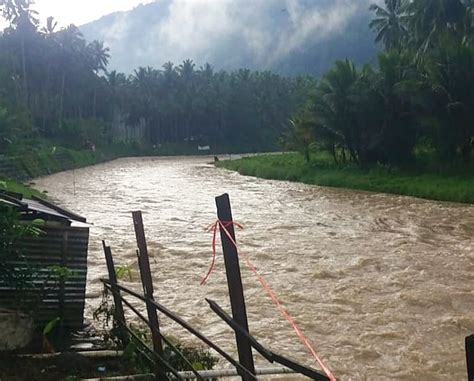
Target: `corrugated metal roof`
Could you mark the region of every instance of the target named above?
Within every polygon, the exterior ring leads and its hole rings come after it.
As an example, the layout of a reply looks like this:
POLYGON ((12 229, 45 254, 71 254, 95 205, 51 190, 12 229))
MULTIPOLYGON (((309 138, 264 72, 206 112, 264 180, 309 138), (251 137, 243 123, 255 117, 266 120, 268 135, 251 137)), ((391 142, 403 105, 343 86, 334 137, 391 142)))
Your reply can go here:
POLYGON ((20 195, 12 193, 0 191, 0 202, 12 206, 19 208, 21 211, 38 213, 66 220, 70 222, 83 223, 87 223, 86 218, 80 216, 74 213, 49 202, 36 197, 33 199, 24 198, 20 195))
POLYGON ((32 211, 42 213, 53 216, 55 216, 69 220, 70 220, 69 217, 56 211, 56 210, 50 208, 44 205, 37 201, 28 199, 23 199, 23 202, 27 204, 28 211, 32 211))

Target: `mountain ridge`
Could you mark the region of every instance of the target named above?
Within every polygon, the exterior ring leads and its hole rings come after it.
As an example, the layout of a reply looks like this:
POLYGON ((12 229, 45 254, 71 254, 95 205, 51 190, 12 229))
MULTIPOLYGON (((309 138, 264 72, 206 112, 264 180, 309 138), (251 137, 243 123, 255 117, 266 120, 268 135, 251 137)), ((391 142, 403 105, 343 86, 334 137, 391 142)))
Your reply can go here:
POLYGON ((322 74, 337 59, 351 58, 359 65, 371 61, 376 56, 377 48, 373 41, 374 36, 367 26, 372 15, 368 11, 369 1, 363 0, 356 4, 348 0, 327 1, 293 0, 258 1, 242 0, 234 2, 214 2, 207 0, 200 2, 188 2, 177 0, 161 0, 136 7, 129 11, 115 12, 80 27, 87 40, 101 39, 111 50, 110 68, 129 73, 141 66, 151 66, 158 68, 169 61, 179 64, 185 59, 192 59, 198 67, 208 62, 217 69, 233 70, 239 68, 248 68, 254 70, 271 70, 284 74, 322 74))

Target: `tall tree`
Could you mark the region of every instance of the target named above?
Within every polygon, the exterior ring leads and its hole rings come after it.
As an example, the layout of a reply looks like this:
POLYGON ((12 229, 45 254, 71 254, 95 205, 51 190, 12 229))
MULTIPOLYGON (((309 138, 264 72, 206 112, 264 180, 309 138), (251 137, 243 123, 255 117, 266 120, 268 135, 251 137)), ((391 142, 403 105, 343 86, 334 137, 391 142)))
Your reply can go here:
POLYGON ((377 32, 377 35, 375 41, 383 43, 386 49, 400 48, 406 41, 408 36, 407 21, 408 17, 406 11, 407 9, 406 0, 385 0, 385 8, 375 4, 370 5, 370 10, 375 11, 376 18, 370 22, 369 27, 377 32))
POLYGON ((410 25, 412 40, 417 48, 419 48, 421 52, 425 53, 438 43, 440 37, 444 35, 446 31, 456 35, 461 39, 465 36, 466 19, 468 10, 461 0, 414 0, 409 3, 410 25))
POLYGON ((472 113, 474 109, 474 47, 464 42, 460 42, 453 38, 446 37, 441 43, 438 50, 428 64, 427 73, 429 82, 432 87, 434 101, 430 112, 438 117, 438 122, 435 126, 435 140, 442 157, 449 160, 454 160, 459 153, 465 163, 469 164, 474 146, 474 125, 472 121, 472 113))

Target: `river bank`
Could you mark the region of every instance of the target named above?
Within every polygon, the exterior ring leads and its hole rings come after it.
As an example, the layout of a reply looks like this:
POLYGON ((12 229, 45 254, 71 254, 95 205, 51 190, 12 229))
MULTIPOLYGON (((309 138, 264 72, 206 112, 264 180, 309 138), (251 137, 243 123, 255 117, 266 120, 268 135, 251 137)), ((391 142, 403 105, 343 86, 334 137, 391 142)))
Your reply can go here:
POLYGON ((0 189, 23 194, 25 197, 38 196, 42 194, 29 186, 28 182, 32 179, 68 170, 81 168, 113 160, 122 157, 157 156, 164 156, 190 153, 184 147, 172 146, 166 146, 155 149, 145 149, 134 144, 118 144, 101 147, 97 147, 86 149, 68 148, 53 145, 50 141, 33 146, 25 146, 13 149, 3 155, 0 154, 0 189))
POLYGON ((116 158, 116 156, 103 151, 81 150, 76 150, 52 146, 19 151, 9 155, 0 155, 0 190, 2 189, 13 192, 20 193, 27 197, 34 195, 38 196, 42 194, 28 185, 31 179, 67 170, 84 167, 116 158))
POLYGON ((0 190, 5 190, 22 194, 27 197, 34 195, 38 196, 42 194, 28 185, 31 179, 73 169, 77 169, 125 157, 145 157, 182 156, 192 156, 227 153, 237 153, 248 152, 244 149, 237 151, 229 147, 221 147, 211 153, 207 151, 199 151, 195 145, 185 144, 166 144, 158 146, 142 146, 134 143, 126 144, 117 144, 94 146, 86 149, 70 148, 54 144, 48 140, 14 148, 5 153, 0 153, 0 190))
POLYGON ((323 186, 354 189, 384 193, 405 195, 434 200, 467 203, 474 203, 474 174, 466 172, 452 174, 414 171, 407 172, 379 167, 368 169, 361 169, 357 167, 337 165, 332 162, 330 158, 323 156, 314 157, 310 163, 306 163, 301 155, 296 153, 286 153, 279 155, 265 155, 254 157, 249 157, 231 161, 227 160, 216 163, 216 166, 236 171, 243 175, 269 179, 293 181, 323 186))

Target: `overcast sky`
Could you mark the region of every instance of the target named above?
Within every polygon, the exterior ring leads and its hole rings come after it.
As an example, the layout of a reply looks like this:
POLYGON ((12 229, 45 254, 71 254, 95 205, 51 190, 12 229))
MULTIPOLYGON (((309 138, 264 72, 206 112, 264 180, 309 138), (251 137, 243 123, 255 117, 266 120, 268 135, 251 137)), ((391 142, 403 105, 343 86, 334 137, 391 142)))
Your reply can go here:
MULTIPOLYGON (((149 3, 153 0, 36 0, 33 8, 38 11, 42 24, 47 17, 52 16, 57 20, 60 26, 65 26, 71 24, 81 25, 97 19, 104 15, 119 11, 124 11, 129 10, 142 3, 149 3)), ((5 22, 0 17, 0 27, 5 27, 5 22)))

